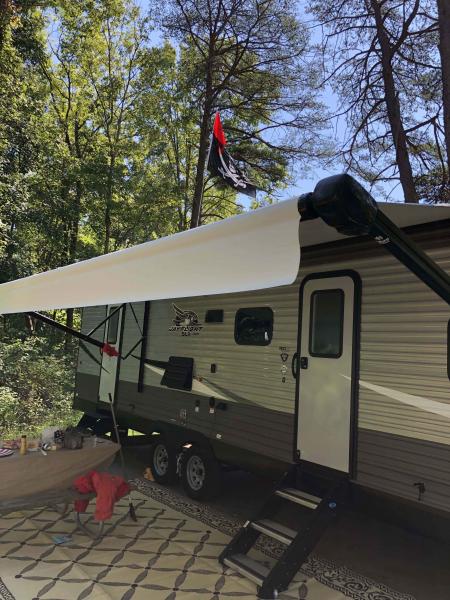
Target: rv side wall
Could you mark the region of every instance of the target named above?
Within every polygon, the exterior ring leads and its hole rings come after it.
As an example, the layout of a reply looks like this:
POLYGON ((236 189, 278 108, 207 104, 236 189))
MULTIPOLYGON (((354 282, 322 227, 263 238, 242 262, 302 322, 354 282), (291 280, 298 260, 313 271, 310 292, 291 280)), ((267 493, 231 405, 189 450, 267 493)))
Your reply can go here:
MULTIPOLYGON (((118 399, 119 412, 143 422, 143 430, 158 420, 203 433, 217 444, 234 448, 243 461, 249 453, 291 463, 295 446, 295 381, 291 373, 291 361, 297 345, 299 286, 304 277, 312 273, 353 270, 362 278, 362 303, 359 404, 355 479, 362 485, 418 501, 418 482, 424 483, 426 492, 421 494, 420 503, 450 511, 450 399, 447 366, 447 329, 450 308, 404 267, 374 243, 355 240, 327 247, 318 247, 304 250, 299 278, 294 285, 257 292, 151 302, 146 359, 166 363, 171 355, 194 358, 193 391, 176 390, 160 385, 165 364, 146 364, 143 393, 137 391, 139 360, 131 356, 121 364, 118 399), (235 340, 235 320, 238 309, 269 307, 273 312, 273 337, 268 345, 238 345, 235 340), (223 322, 206 322, 207 310, 223 310, 223 322)), ((450 228, 428 233, 422 232, 412 236, 445 270, 450 271, 450 228)), ((77 382, 79 398, 88 394, 85 375, 91 380, 99 375, 98 366, 85 366, 90 357, 82 355, 77 382)), ((140 337, 139 328, 127 309, 122 347, 124 355, 140 337)), ((99 308, 84 310, 83 331, 90 329, 84 323, 99 320, 99 308)), ((138 319, 142 324, 143 303, 134 305, 138 319)))
MULTIPOLYGON (((304 273, 316 270, 323 264, 332 269, 355 269, 362 277, 362 300, 357 461, 355 478, 360 484, 415 501, 419 499, 418 483, 423 482, 426 490, 419 500, 424 504, 450 511, 450 386, 447 361, 448 351, 447 329, 450 317, 449 306, 392 257, 380 249, 374 254, 373 244, 352 242, 347 248, 317 249, 303 255, 304 273)), ((411 237, 442 267, 450 273, 450 229, 431 233, 422 232, 411 237)))

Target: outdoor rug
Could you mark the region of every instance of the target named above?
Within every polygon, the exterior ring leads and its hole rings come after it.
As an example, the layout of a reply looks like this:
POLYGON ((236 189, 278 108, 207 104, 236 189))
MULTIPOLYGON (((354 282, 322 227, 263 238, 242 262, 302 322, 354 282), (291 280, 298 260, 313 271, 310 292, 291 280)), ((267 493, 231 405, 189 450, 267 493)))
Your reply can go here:
MULTIPOLYGON (((94 541, 75 530, 71 515, 64 517, 49 509, 10 514, 0 519, 0 600, 179 600, 220 600, 226 598, 248 600, 257 598, 254 584, 219 564, 217 558, 232 533, 240 525, 212 511, 204 511, 195 503, 184 501, 175 493, 144 481, 135 480, 141 490, 133 494, 139 522, 133 523, 127 515, 127 502, 123 500, 117 505, 113 518, 108 522, 102 540, 94 541), (52 537, 72 533, 72 540, 58 546, 52 537)), ((347 598, 359 600, 414 600, 409 596, 398 593, 349 571, 313 556, 298 575, 289 590, 280 595, 279 599, 340 600, 347 598)), ((269 564, 278 550, 272 548, 256 557, 269 564)))

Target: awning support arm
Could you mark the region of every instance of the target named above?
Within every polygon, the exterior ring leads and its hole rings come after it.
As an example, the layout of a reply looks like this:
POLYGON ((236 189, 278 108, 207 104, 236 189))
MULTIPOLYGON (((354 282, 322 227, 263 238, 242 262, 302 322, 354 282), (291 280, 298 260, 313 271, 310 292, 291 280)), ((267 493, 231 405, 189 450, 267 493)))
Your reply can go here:
POLYGON ((398 227, 383 213, 374 199, 357 181, 347 174, 328 177, 320 181, 316 186, 313 192, 299 197, 298 206, 302 221, 313 219, 320 217, 325 223, 334 228, 341 234, 351 236, 360 236, 367 235, 382 245, 403 264, 446 302, 450 305, 450 276, 434 261, 424 252, 398 227))
POLYGON ((99 348, 103 348, 104 343, 91 337, 90 336, 60 323, 40 313, 36 312, 28 312, 27 314, 34 318, 43 322, 53 327, 71 335, 79 339, 96 346, 99 348))
POLYGON ((370 234, 377 242, 385 246, 387 250, 401 262, 444 300, 450 304, 450 277, 442 268, 425 253, 383 213, 379 211, 376 219, 370 234))
MULTIPOLYGON (((38 312, 27 312, 28 315, 64 332, 69 334, 85 342, 92 344, 101 349, 104 347, 104 343, 91 337, 90 334, 85 334, 58 322, 38 312)), ((126 360, 139 345, 143 340, 142 336, 128 352, 125 356, 118 356, 122 360, 126 360)), ((103 321, 102 324, 109 319, 113 312, 108 318, 103 321)), ((122 304, 118 309, 122 308, 122 304)))

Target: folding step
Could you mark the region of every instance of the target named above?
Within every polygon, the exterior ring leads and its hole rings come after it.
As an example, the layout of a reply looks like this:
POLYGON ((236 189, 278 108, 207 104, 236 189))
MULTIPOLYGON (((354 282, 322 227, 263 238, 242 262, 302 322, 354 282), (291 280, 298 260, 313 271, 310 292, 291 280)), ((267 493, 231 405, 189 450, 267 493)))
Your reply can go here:
POLYGON ((255 522, 251 522, 249 526, 258 531, 272 538, 277 540, 286 545, 289 545, 296 536, 297 532, 290 528, 275 522, 268 519, 262 519, 255 522))
POLYGON ((322 498, 307 493, 293 488, 283 488, 276 490, 275 494, 278 496, 311 509, 316 509, 322 500, 322 498))
POLYGON ((244 554, 236 554, 229 557, 226 557, 223 562, 228 567, 246 577, 258 585, 261 586, 270 571, 270 569, 257 561, 244 554))
POLYGON ((295 575, 308 557, 328 527, 332 524, 347 501, 349 491, 347 478, 336 482, 320 482, 316 485, 312 482, 298 478, 298 465, 293 465, 273 490, 252 520, 245 523, 219 555, 219 562, 255 583, 258 587, 257 594, 259 599, 276 599, 280 592, 287 589, 295 575), (249 557, 248 554, 257 542, 261 534, 281 542, 284 547, 280 555, 270 567, 249 557), (292 529, 278 522, 276 516, 285 509, 290 518, 292 529), (317 495, 304 491, 305 488, 314 491, 317 495), (307 514, 301 507, 311 509, 307 514), (286 506, 285 500, 290 502, 293 506, 286 506), (297 484, 303 488, 298 490, 297 484))

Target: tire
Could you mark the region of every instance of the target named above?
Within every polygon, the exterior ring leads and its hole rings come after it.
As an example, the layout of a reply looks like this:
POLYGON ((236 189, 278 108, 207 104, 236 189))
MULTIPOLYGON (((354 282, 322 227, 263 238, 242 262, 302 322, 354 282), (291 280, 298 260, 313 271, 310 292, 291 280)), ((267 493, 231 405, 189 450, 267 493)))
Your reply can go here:
POLYGON ((193 446, 182 453, 180 469, 182 486, 186 494, 191 498, 198 500, 210 500, 220 492, 221 472, 219 464, 212 453, 202 448, 193 446))
POLYGON ((160 484, 171 484, 175 482, 177 477, 177 468, 176 453, 173 447, 169 444, 164 436, 160 435, 151 448, 150 455, 150 468, 155 481, 160 484))

